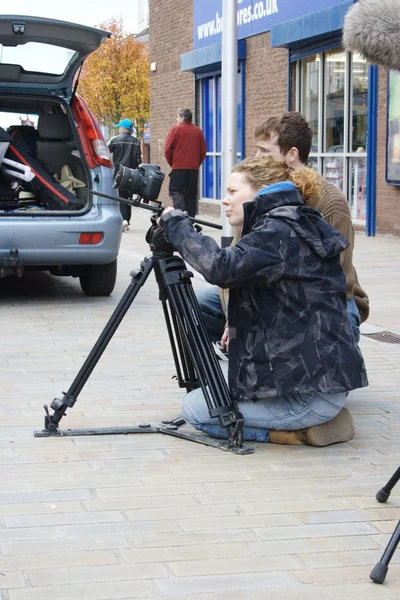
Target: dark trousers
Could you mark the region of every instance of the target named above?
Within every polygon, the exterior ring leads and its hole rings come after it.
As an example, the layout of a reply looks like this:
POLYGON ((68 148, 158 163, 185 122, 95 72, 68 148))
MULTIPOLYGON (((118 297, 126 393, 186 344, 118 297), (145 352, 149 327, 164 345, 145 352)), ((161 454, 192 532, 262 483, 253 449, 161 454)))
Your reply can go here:
MULTIPOLYGON (((132 208, 128 205, 124 203, 120 203, 120 210, 123 220, 125 220, 129 223, 130 223, 132 208)), ((122 198, 130 199, 131 197, 132 196, 128 193, 120 190, 118 190, 119 197, 122 198)))
POLYGON ((192 218, 197 214, 197 200, 198 178, 198 170, 184 169, 176 169, 171 171, 170 175, 169 192, 174 208, 186 211, 192 218))

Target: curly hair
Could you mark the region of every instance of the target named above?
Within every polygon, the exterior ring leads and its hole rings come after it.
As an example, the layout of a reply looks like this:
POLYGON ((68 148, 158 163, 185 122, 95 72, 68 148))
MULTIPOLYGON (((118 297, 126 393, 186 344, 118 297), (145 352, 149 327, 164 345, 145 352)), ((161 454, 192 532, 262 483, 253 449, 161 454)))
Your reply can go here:
POLYGON ((248 159, 236 165, 232 172, 243 173, 247 182, 256 190, 259 190, 265 186, 280 182, 291 181, 299 191, 305 200, 315 197, 320 193, 322 184, 320 176, 312 169, 307 167, 303 167, 296 169, 291 169, 282 161, 278 160, 270 154, 266 154, 248 159))

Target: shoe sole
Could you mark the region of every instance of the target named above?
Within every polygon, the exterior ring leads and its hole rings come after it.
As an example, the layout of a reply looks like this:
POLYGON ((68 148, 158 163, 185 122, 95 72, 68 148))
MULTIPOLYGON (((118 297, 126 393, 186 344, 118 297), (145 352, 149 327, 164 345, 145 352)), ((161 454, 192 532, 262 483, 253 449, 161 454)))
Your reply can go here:
POLYGON ((219 345, 218 343, 213 343, 214 350, 216 354, 218 359, 222 361, 227 361, 229 360, 228 355, 219 345))
POLYGON ((301 432, 300 440, 309 445, 320 447, 331 445, 337 443, 347 442, 353 438, 355 432, 354 423, 351 415, 347 408, 343 408, 336 417, 327 423, 312 427, 306 430, 301 432))

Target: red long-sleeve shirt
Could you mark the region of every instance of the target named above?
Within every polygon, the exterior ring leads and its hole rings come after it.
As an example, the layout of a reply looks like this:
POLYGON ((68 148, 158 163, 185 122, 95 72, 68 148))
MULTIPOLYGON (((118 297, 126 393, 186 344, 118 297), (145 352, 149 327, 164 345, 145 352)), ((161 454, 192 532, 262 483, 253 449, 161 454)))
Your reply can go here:
POLYGON ((206 142, 202 130, 198 127, 191 123, 184 122, 173 127, 168 134, 165 144, 165 157, 169 165, 174 169, 189 169, 198 170, 206 155, 206 142))

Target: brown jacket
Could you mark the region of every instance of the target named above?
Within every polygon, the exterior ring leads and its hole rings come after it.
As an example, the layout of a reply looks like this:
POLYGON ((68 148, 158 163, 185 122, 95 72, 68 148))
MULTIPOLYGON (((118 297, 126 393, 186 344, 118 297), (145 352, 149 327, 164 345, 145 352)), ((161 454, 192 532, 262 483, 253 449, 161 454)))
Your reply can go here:
MULTIPOLYGON (((367 295, 360 286, 356 271, 353 264, 353 259, 354 239, 355 235, 350 212, 349 205, 343 193, 334 185, 323 179, 322 180, 322 188, 320 196, 306 201, 307 205, 317 209, 321 212, 324 219, 343 234, 349 242, 348 248, 341 253, 340 260, 341 264, 346 275, 347 283, 347 299, 354 298, 360 313, 361 322, 366 321, 369 315, 369 300, 367 295)), ((223 309, 226 315, 226 304, 230 290, 219 290, 219 293, 223 309)), ((236 244, 240 238, 241 229, 236 227, 232 245, 236 244)))
POLYGON ((353 264, 353 256, 355 232, 353 227, 349 205, 344 195, 334 184, 330 183, 323 179, 322 182, 322 189, 320 197, 311 200, 307 200, 306 204, 317 209, 321 212, 324 219, 343 234, 349 242, 348 248, 341 253, 340 260, 341 264, 346 275, 347 283, 347 298, 351 299, 353 296, 360 313, 361 322, 366 321, 369 315, 369 300, 367 295, 360 286, 355 268, 353 264))

